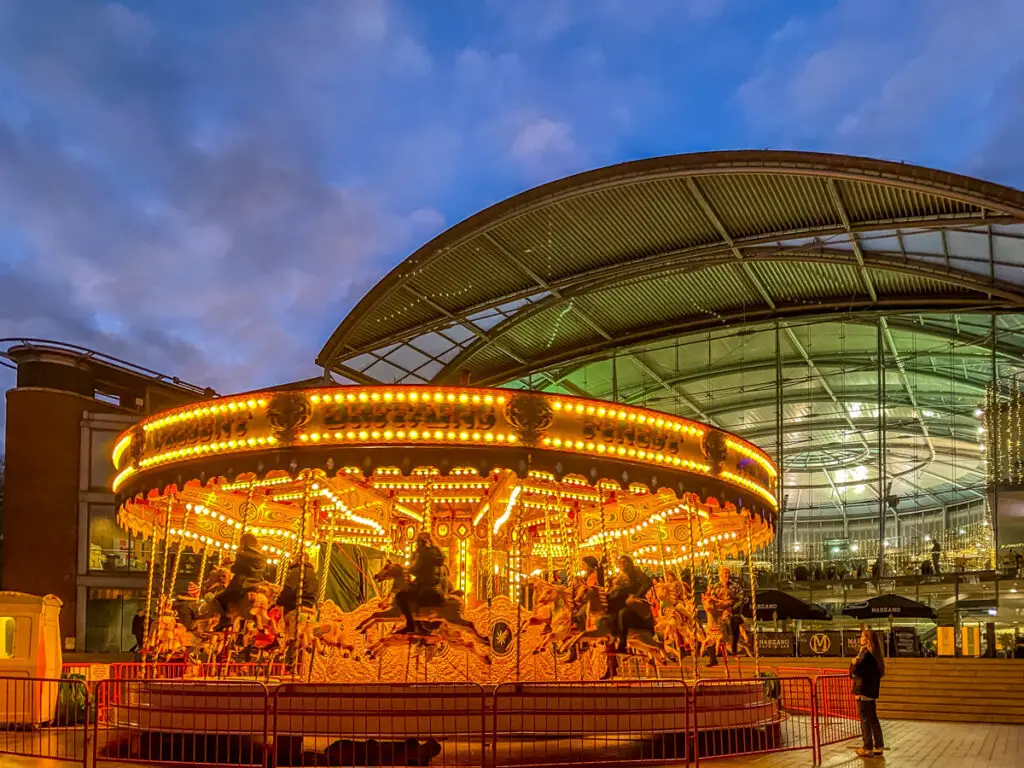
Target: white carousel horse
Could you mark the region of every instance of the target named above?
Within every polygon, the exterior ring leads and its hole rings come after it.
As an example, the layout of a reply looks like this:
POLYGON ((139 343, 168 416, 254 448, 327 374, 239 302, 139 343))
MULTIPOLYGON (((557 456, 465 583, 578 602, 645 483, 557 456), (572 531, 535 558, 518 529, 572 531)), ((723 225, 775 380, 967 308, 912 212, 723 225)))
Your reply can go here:
POLYGON ((530 617, 524 622, 523 627, 540 625, 542 629, 540 638, 532 651, 533 654, 540 653, 547 643, 563 644, 576 632, 575 615, 578 608, 577 595, 582 596, 582 580, 576 577, 566 586, 552 584, 538 577, 533 577, 527 582, 533 590, 534 600, 534 607, 530 617))
POLYGON ((655 585, 653 592, 660 610, 655 623, 655 631, 663 639, 666 649, 670 651, 681 661, 684 653, 691 653, 698 647, 704 636, 703 629, 695 616, 696 610, 690 587, 670 573, 668 578, 655 585))
MULTIPOLYGON (((722 658, 726 668, 727 677, 731 675, 729 660, 732 637, 731 619, 733 607, 726 597, 718 595, 716 590, 712 589, 705 592, 702 600, 707 616, 707 626, 705 636, 700 645, 699 655, 703 655, 713 649, 722 658)), ((740 635, 736 647, 746 655, 752 656, 745 625, 740 623, 739 630, 740 635)))

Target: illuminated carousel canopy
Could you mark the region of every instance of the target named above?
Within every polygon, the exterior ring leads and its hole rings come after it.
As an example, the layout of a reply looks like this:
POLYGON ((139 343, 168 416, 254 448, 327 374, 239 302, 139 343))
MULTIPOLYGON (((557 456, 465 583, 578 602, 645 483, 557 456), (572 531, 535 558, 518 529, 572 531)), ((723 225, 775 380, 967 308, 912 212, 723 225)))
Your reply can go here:
POLYGON ((753 444, 707 425, 649 410, 584 399, 529 392, 477 388, 384 386, 319 388, 247 394, 196 404, 156 415, 120 436, 113 453, 121 521, 127 528, 156 539, 175 538, 194 548, 234 549, 242 530, 253 533, 271 557, 287 556, 303 540, 308 547, 327 542, 347 542, 406 555, 416 532, 426 529, 455 555, 461 572, 468 571, 466 549, 515 551, 516 562, 502 561, 519 572, 557 560, 559 568, 581 553, 630 554, 651 564, 677 564, 692 557, 718 557, 763 546, 773 537, 777 472, 771 460, 753 444))

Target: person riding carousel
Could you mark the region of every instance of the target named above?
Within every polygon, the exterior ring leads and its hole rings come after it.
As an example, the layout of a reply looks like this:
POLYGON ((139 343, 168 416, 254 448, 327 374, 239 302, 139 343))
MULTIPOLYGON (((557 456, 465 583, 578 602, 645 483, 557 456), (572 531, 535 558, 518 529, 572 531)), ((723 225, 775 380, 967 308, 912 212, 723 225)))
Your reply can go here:
POLYGON ((262 581, 266 567, 266 562, 262 553, 258 548, 258 542, 254 534, 244 532, 239 539, 239 548, 236 553, 231 568, 232 577, 226 589, 216 598, 221 608, 223 613, 227 613, 229 606, 237 603, 243 598, 258 584, 262 581))
POLYGON ((628 635, 630 629, 654 631, 652 610, 646 599, 647 592, 653 587, 651 579, 637 567, 631 557, 624 555, 618 559, 618 565, 621 572, 608 596, 609 613, 616 618, 618 635, 617 653, 626 653, 628 635))
POLYGON ((275 603, 282 608, 284 615, 294 611, 299 603, 304 608, 311 608, 315 606, 319 590, 319 583, 315 570, 310 561, 308 554, 303 552, 298 560, 290 563, 284 580, 283 587, 275 603), (301 579, 301 600, 298 595, 301 579), (300 570, 300 560, 302 566, 300 570))
MULTIPOLYGON (((584 556, 582 560, 584 573, 583 578, 583 587, 588 590, 592 588, 602 588, 604 584, 604 569, 596 558, 592 556, 584 556)), ((588 607, 584 599, 575 615, 574 619, 577 629, 581 631, 587 629, 588 607)))
POLYGON ((445 559, 443 554, 433 542, 428 532, 422 532, 416 536, 416 548, 409 572, 412 579, 410 585, 396 594, 395 601, 406 620, 406 626, 398 633, 405 634, 416 634, 417 628, 412 612, 414 606, 432 606, 441 605, 444 599, 442 582, 445 559))

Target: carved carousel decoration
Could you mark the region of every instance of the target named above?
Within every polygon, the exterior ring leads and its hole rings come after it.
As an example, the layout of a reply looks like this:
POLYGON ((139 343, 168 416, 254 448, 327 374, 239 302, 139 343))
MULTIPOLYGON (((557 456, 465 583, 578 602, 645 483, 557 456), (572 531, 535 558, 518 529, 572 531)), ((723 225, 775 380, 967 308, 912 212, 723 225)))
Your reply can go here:
POLYGON ((120 523, 153 542, 145 650, 147 657, 302 662, 311 679, 336 681, 467 680, 489 684, 512 680, 594 679, 614 674, 623 655, 656 664, 679 663, 709 648, 724 649, 723 633, 735 624, 738 581, 706 591, 707 630, 700 625, 692 586, 701 571, 726 557, 748 556, 773 540, 777 469, 756 446, 714 427, 640 408, 539 392, 495 389, 399 386, 333 387, 227 396, 156 415, 119 437, 114 452, 120 523), (198 560, 184 589, 176 587, 186 551, 198 560), (339 568, 351 575, 342 586, 331 579, 339 568), (346 610, 332 598, 347 588, 346 610))

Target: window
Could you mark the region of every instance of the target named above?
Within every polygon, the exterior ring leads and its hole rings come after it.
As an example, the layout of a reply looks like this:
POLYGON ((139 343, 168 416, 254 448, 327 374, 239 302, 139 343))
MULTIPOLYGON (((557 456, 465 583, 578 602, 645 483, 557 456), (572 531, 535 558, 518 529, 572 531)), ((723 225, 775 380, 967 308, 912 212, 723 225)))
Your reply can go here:
POLYGON ((149 556, 150 546, 149 542, 136 537, 118 525, 114 505, 92 504, 89 509, 89 555, 88 570, 110 572, 135 572, 144 573, 146 569, 146 561, 149 556))
POLYGON ((9 659, 14 656, 15 644, 15 627, 16 623, 14 617, 0 617, 0 659, 9 659))
POLYGON ((90 435, 90 444, 89 483, 91 488, 100 489, 111 492, 112 483, 116 473, 112 460, 112 454, 114 445, 119 433, 114 431, 92 429, 90 435))
POLYGON ((87 592, 85 650, 91 653, 124 653, 131 650, 135 642, 132 632, 132 622, 138 611, 145 609, 145 590, 89 588, 87 592))

